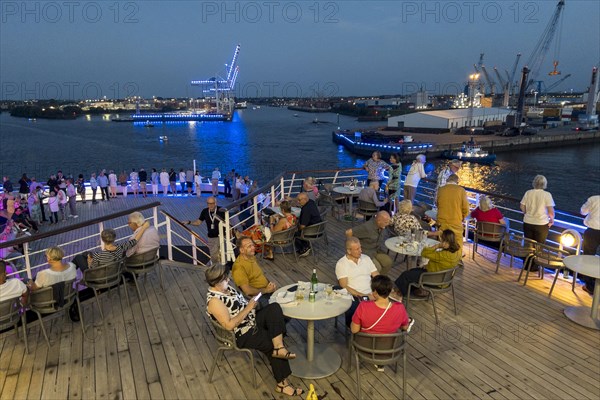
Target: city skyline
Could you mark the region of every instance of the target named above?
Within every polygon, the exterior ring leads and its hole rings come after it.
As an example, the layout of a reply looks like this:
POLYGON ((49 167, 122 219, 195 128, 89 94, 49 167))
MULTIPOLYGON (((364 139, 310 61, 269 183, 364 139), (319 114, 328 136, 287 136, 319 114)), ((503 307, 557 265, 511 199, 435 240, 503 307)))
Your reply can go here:
MULTIPOLYGON (((1 2, 0 59, 1 100, 22 100, 52 98, 63 100, 94 98, 123 98, 128 96, 201 97, 202 88, 191 86, 190 82, 224 75, 236 45, 242 44, 239 59, 240 73, 234 94, 240 97, 323 97, 410 94, 422 87, 432 94, 456 94, 461 92, 481 53, 485 54, 483 62, 494 81, 498 80, 492 69, 496 66, 502 75, 511 70, 517 53, 522 53, 517 74, 527 61, 556 8, 558 0, 526 1, 437 1, 309 2, 301 1, 229 2, 193 1, 51 2, 1 2)), ((589 84, 592 68, 600 59, 600 1, 566 0, 562 18, 562 33, 558 28, 554 42, 560 39, 559 66, 562 75, 549 76, 555 56, 555 44, 551 46, 537 76, 548 87, 566 75, 572 75, 553 90, 560 91, 585 91, 589 84)))

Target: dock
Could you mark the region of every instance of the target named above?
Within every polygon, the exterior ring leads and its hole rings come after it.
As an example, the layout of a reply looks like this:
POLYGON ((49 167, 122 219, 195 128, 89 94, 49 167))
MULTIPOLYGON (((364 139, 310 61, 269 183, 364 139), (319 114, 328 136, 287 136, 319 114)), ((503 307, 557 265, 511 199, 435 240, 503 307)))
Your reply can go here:
MULTIPOLYGON (((126 286, 101 295, 105 318, 102 324, 94 299, 83 302, 83 311, 88 337, 84 338, 79 325, 57 315, 43 319, 53 345, 48 349, 37 321, 28 325, 29 355, 13 330, 0 334, 0 398, 7 399, 274 399, 288 398, 274 392, 275 383, 268 365, 260 355, 255 358, 259 387, 252 388, 248 359, 241 353, 229 352, 218 366, 212 383, 208 383, 208 374, 218 347, 206 313, 204 267, 163 260, 165 286, 162 290, 156 273, 141 282, 142 299, 138 299, 134 288, 126 286), (127 303, 123 290, 128 290, 131 303, 127 303)), ((414 301, 408 313, 417 321, 409 337, 406 399, 597 399, 600 394, 600 332, 587 329, 567 319, 562 312, 567 305, 591 306, 591 297, 578 286, 572 293, 570 282, 559 280, 550 299, 548 295, 552 277, 547 274, 544 279, 531 278, 525 287, 516 282, 521 266, 520 260, 510 269, 508 257, 503 257, 498 275, 495 271, 496 251, 481 245, 473 261, 470 256, 471 244, 466 242, 464 263, 455 280, 458 314, 454 315, 450 294, 435 297, 441 324, 436 325, 431 303, 414 301)), ((316 267, 320 282, 335 283, 334 263, 344 254, 344 232, 351 224, 327 216, 329 245, 317 244, 316 259, 311 255, 296 262, 292 256, 276 254, 274 262, 258 259, 265 275, 279 286, 308 279, 316 267)), ((320 380, 306 380, 290 377, 292 383, 306 389, 313 383, 321 399, 354 399, 356 392, 356 370, 348 370, 347 333, 342 322, 336 325, 332 319, 316 322, 316 342, 330 344, 342 357, 342 366, 335 374, 320 380)), ((122 210, 153 201, 160 201, 162 209, 183 220, 198 217, 207 197, 128 197, 95 204, 78 204, 80 218, 63 223, 67 225, 95 218, 111 210, 122 210)), ((363 399, 401 399, 401 371, 396 375, 390 366, 380 373, 371 365, 363 364, 360 369, 363 399)), ((288 325, 287 345, 303 345, 306 340, 306 322, 292 320, 288 325)), ((397 259, 390 275, 393 280, 407 267, 397 259)), ((35 247, 44 248, 57 240, 49 238, 35 243, 35 247)), ((64 234, 61 242, 86 233, 77 231, 64 234)), ((219 205, 225 205, 229 201, 219 198, 219 205)), ((43 232, 56 227, 43 225, 43 232)))

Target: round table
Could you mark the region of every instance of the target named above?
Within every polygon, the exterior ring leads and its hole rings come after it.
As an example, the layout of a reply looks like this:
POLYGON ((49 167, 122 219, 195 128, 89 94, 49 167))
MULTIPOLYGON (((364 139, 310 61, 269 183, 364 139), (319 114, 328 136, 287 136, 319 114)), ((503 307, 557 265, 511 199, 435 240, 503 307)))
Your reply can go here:
POLYGON ((571 320, 579 324, 592 329, 600 330, 600 319, 598 315, 598 308, 600 297, 600 257, 591 255, 574 255, 565 257, 563 261, 565 266, 570 270, 588 276, 595 278, 595 286, 591 310, 587 307, 583 306, 571 306, 565 308, 564 313, 571 320))
MULTIPOLYGON (((406 255, 413 257, 417 257, 420 256, 420 246, 411 245, 407 246, 406 244, 400 245, 404 239, 400 237, 393 237, 385 240, 385 246, 390 250, 396 253, 406 255)), ((430 247, 434 245, 439 243, 439 241, 430 238, 426 238, 424 245, 426 247, 430 247)), ((407 260, 407 270, 410 266, 407 260)))
MULTIPOLYGON (((352 301, 350 297, 342 297, 334 296, 331 304, 326 303, 324 284, 319 284, 319 289, 315 302, 309 302, 307 292, 304 300, 300 301, 298 305, 290 305, 282 304, 281 307, 284 315, 288 317, 307 321, 307 343, 305 352, 300 349, 294 351, 298 356, 290 361, 290 365, 293 375, 301 378, 312 379, 318 379, 334 374, 341 365, 341 357, 332 347, 325 344, 314 344, 314 321, 337 317, 350 308, 352 301)), ((279 293, 284 293, 290 288, 298 284, 290 284, 279 289, 272 294, 270 302, 276 302, 279 293)), ((294 346, 290 347, 295 350, 294 346)))
POLYGON ((348 200, 348 209, 349 214, 344 217, 344 219, 352 221, 354 217, 353 216, 352 207, 353 209, 353 197, 359 195, 363 188, 356 188, 352 191, 349 187, 341 186, 332 188, 334 192, 342 194, 346 196, 348 200))

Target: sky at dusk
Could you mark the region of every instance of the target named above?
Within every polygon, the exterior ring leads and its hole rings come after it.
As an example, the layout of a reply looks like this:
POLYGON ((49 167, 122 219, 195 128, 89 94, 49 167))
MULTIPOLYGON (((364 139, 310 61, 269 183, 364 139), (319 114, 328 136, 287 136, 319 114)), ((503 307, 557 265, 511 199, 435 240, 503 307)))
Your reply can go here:
MULTIPOLYGON (((190 81, 225 75, 225 64, 229 63, 236 45, 242 44, 239 59, 240 73, 234 94, 241 97, 272 96, 330 96, 410 94, 422 86, 432 94, 446 93, 455 94, 462 89, 481 53, 485 53, 484 62, 495 81, 494 65, 503 73, 511 68, 517 53, 523 53, 519 70, 529 57, 556 8, 557 0, 515 1, 215 1, 0 1, 0 62, 1 100, 41 98, 73 99, 129 96, 202 97, 201 88, 191 86, 190 81)), ((573 75, 554 90, 584 91, 589 84, 592 67, 600 62, 600 0, 566 0, 562 24, 555 40, 560 38, 559 71, 573 75)), ((552 44, 538 77, 549 85, 561 78, 548 76, 556 51, 552 44)))

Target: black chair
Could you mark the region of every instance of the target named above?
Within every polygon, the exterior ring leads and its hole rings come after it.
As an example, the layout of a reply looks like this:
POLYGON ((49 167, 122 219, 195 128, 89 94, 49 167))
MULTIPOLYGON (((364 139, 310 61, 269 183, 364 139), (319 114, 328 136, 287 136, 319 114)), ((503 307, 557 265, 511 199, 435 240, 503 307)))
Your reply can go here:
POLYGON ((217 322, 213 320, 209 317, 211 321, 216 339, 221 345, 218 349, 209 373, 209 383, 212 383, 213 374, 218 363, 220 363, 225 351, 234 351, 243 352, 249 355, 251 366, 253 387, 257 388, 256 373, 253 353, 251 349, 240 348, 237 346, 234 332, 226 329, 217 322))
POLYGON ((158 271, 161 287, 164 291, 162 267, 159 255, 158 254, 159 249, 155 248, 144 253, 132 255, 131 257, 127 257, 124 261, 123 267, 123 271, 132 274, 138 296, 141 301, 141 296, 138 281, 138 276, 144 276, 144 280, 146 279, 146 275, 158 268, 158 271))
POLYGON ((328 247, 328 240, 326 232, 327 221, 323 221, 316 224, 310 225, 305 227, 301 232, 300 238, 308 242, 311 250, 312 250, 314 259, 316 260, 315 248, 312 242, 323 241, 328 247))
POLYGON ((26 351, 29 353, 27 337, 26 319, 24 312, 21 312, 22 308, 20 302, 21 296, 5 300, 0 303, 0 331, 13 327, 14 327, 16 335, 18 336, 18 322, 21 321, 24 342, 26 351))
POLYGON ((429 292, 429 296, 424 298, 414 298, 414 300, 427 300, 431 298, 433 308, 436 321, 436 324, 439 324, 438 316, 435 303, 435 294, 438 294, 451 291, 452 295, 455 315, 457 315, 457 311, 455 294, 453 282, 458 266, 451 269, 435 272, 426 272, 421 275, 418 282, 409 284, 408 291, 406 298, 406 308, 408 312, 410 305, 412 288, 419 288, 428 292, 429 292))
POLYGON ((81 306, 77 290, 73 287, 75 280, 60 282, 49 287, 45 287, 37 290, 30 293, 28 306, 30 310, 37 314, 43 334, 49 348, 50 342, 46 332, 42 318, 42 315, 53 314, 63 311, 66 317, 71 306, 75 303, 77 304, 82 331, 85 337, 85 331, 83 318, 81 310, 81 306), (63 299, 56 298, 55 295, 57 285, 64 285, 63 290, 63 299))
POLYGON ((363 216, 365 220, 369 217, 375 216, 379 210, 379 209, 374 203, 368 202, 362 200, 358 200, 358 205, 353 211, 352 221, 353 223, 357 213, 359 213, 363 216))
MULTIPOLYGON (((93 290, 102 320, 104 319, 102 308, 98 295, 98 290, 108 289, 109 293, 112 288, 119 285, 121 282, 125 283, 125 279, 122 275, 123 260, 119 260, 108 264, 86 269, 83 274, 83 284, 93 290)), ((125 290, 128 303, 129 301, 127 290, 125 290)))
MULTIPOLYGON (((526 271, 523 287, 527 284, 528 277, 532 266, 536 264, 539 268, 539 275, 541 279, 543 279, 544 269, 555 269, 555 275, 548 296, 551 297, 557 279, 560 272, 567 270, 567 269, 563 262, 564 258, 570 254, 570 253, 557 247, 552 246, 540 243, 535 243, 535 252, 528 259, 520 273, 518 279, 519 282, 524 271, 526 271)), ((572 287, 572 291, 575 292, 575 283, 576 279, 573 279, 572 287)))
POLYGON ((476 251, 477 253, 478 244, 480 240, 490 242, 499 243, 499 248, 502 248, 502 242, 504 241, 506 232, 506 225, 489 222, 477 221, 474 231, 474 242, 472 248, 472 259, 474 260, 476 251))
POLYGON ((349 370, 351 370, 351 358, 353 353, 355 359, 356 367, 357 399, 361 399, 361 385, 360 362, 363 361, 369 364, 374 364, 380 366, 394 364, 396 375, 398 371, 398 361, 402 358, 402 369, 403 373, 402 382, 402 399, 406 399, 406 384, 407 338, 408 334, 404 331, 400 331, 392 334, 369 334, 361 332, 353 334, 351 340, 351 351, 349 355, 349 370))
POLYGON ((498 272, 502 255, 505 254, 510 256, 510 268, 512 268, 514 257, 522 258, 524 261, 523 269, 524 269, 528 259, 535 251, 535 247, 536 241, 527 238, 510 230, 505 233, 505 238, 501 243, 498 252, 496 263, 496 274, 498 272))
MULTIPOLYGON (((295 235, 297 231, 297 226, 294 226, 289 229, 277 232, 272 232, 270 239, 262 244, 266 246, 277 247, 281 249, 282 254, 285 254, 285 248, 292 246, 292 252, 294 256, 296 261, 298 261, 298 257, 296 252, 295 241, 295 235)), ((265 251, 263 249, 262 256, 264 258, 265 251)))

